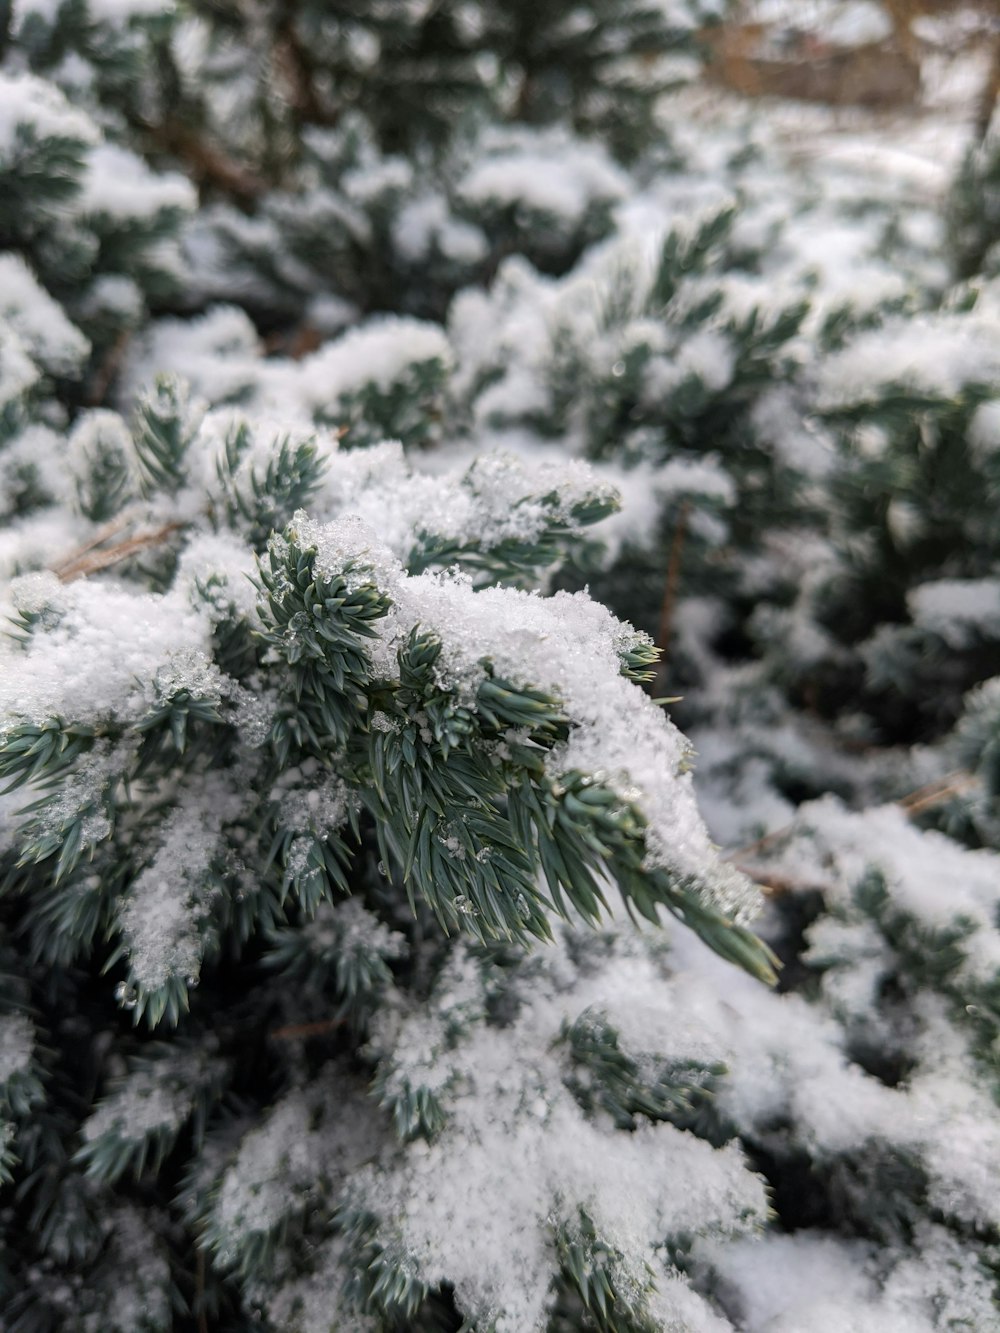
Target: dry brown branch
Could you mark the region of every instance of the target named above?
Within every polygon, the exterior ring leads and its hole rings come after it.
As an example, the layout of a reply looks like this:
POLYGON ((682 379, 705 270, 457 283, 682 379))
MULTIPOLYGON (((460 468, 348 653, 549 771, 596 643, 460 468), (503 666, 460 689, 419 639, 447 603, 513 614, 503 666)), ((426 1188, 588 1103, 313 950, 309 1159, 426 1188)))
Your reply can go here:
POLYGON ((989 70, 978 102, 975 126, 976 134, 980 141, 985 139, 990 128, 1000 93, 1000 31, 996 31, 992 34, 989 70))
POLYGON ((101 406, 104 402, 111 384, 118 372, 132 336, 131 330, 126 329, 119 334, 96 370, 87 395, 87 405, 92 407, 101 406))
POLYGON ((785 893, 800 891, 807 888, 815 888, 819 886, 772 872, 755 870, 737 863, 736 868, 753 880, 762 890, 766 897, 775 897, 785 893))
POLYGON ((174 521, 150 531, 127 538, 110 547, 99 549, 100 538, 93 540, 51 571, 63 582, 69 582, 76 578, 86 576, 121 562, 140 551, 158 546, 183 525, 174 521))
POLYGON ((270 334, 264 340, 263 344, 265 353, 270 356, 275 354, 286 356, 293 360, 300 360, 318 349, 323 344, 323 334, 314 326, 305 322, 293 329, 270 334))
MULTIPOLYGON (((927 784, 897 799, 894 803, 911 817, 978 785, 978 777, 963 771, 955 771, 933 783, 927 784)), ((726 853, 724 859, 732 863, 764 887, 772 886, 779 881, 787 888, 796 887, 795 882, 763 869, 752 869, 741 863, 751 861, 789 835, 795 824, 790 823, 764 835, 750 843, 726 853)))
POLYGON ((957 770, 935 783, 929 784, 899 799, 896 803, 911 816, 942 802, 977 785, 979 781, 974 775, 957 770))
POLYGON ((52 565, 51 569, 58 577, 62 578, 62 570, 72 566, 88 553, 122 531, 132 520, 133 516, 126 512, 117 516, 98 529, 88 541, 62 560, 52 565))
POLYGON ((675 607, 691 505, 688 499, 681 504, 671 542, 657 639, 661 654, 653 686, 653 693, 660 694, 665 686, 675 607))
POLYGON ((275 30, 274 51, 276 62, 288 90, 288 102, 302 121, 323 126, 334 126, 340 118, 338 111, 325 103, 316 88, 313 57, 297 32, 294 21, 295 13, 293 5, 287 4, 275 30))
POLYGON ((204 141, 200 135, 189 127, 176 121, 167 121, 160 125, 145 125, 141 127, 152 147, 168 153, 177 158, 185 165, 188 174, 199 188, 209 185, 217 187, 245 204, 253 203, 264 191, 266 184, 246 168, 230 159, 219 149, 204 141))

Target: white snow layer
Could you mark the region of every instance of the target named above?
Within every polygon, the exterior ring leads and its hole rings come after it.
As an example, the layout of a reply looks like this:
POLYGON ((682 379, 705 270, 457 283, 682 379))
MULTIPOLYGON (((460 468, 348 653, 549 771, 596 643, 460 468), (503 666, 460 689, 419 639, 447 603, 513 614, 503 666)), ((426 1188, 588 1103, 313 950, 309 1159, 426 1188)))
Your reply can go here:
POLYGON ((554 780, 575 769, 615 788, 622 800, 635 804, 647 818, 648 866, 665 867, 701 886, 722 912, 744 921, 757 907, 757 897, 745 876, 718 862, 695 804, 688 767, 690 752, 685 741, 648 696, 620 675, 621 654, 641 636, 583 593, 548 597, 495 586, 476 592, 464 578, 433 574, 407 577, 392 551, 356 516, 320 527, 301 513, 293 525, 299 543, 317 548, 317 570, 338 574, 350 560, 372 571, 372 580, 393 598, 390 614, 374 624, 381 636, 375 654, 375 668, 391 675, 396 650, 417 624, 441 639, 441 684, 471 702, 489 661, 499 677, 549 692, 559 699, 576 724, 568 741, 552 750, 546 765, 554 780))
POLYGON ((12 1013, 0 1017, 0 1088, 16 1074, 26 1070, 30 1065, 35 1043, 34 1026, 26 1014, 12 1013))
POLYGON ((153 172, 138 155, 118 145, 104 143, 93 149, 87 160, 78 207, 83 214, 108 216, 120 225, 148 220, 163 210, 171 209, 186 212, 194 210, 197 198, 193 184, 178 172, 153 172))
POLYGON ((908 594, 907 602, 915 624, 939 635, 950 648, 958 650, 971 646, 979 637, 1000 638, 1000 579, 941 579, 919 585, 908 594))
POLYGON ((57 717, 67 721, 92 722, 113 715, 136 719, 156 701, 156 673, 171 672, 179 689, 191 685, 197 693, 211 654, 211 623, 193 611, 178 591, 162 595, 136 592, 109 582, 79 581, 64 585, 52 573, 40 572, 22 576, 11 585, 14 604, 22 611, 47 617, 52 628, 32 638, 25 649, 7 642, 0 651, 0 728, 9 728, 19 722, 43 723, 57 717))
POLYGON ((19 127, 28 131, 36 143, 55 137, 75 140, 82 145, 95 144, 99 141, 99 132, 91 119, 83 112, 71 106, 64 96, 52 82, 26 73, 13 73, 0 71, 0 152, 7 154, 13 152, 19 127))
POLYGON ((598 143, 585 143, 558 130, 539 133, 509 133, 498 136, 495 149, 487 136, 484 155, 460 182, 459 195, 469 205, 532 210, 550 217, 560 226, 570 228, 580 225, 588 208, 596 202, 608 203, 625 197, 630 183, 627 177, 598 143))
POLYGON ((884 326, 856 337, 841 351, 829 355, 819 368, 819 406, 833 408, 875 399, 892 387, 946 398, 956 396, 965 385, 995 383, 1000 376, 1000 321, 992 311, 959 315, 946 313, 889 320, 884 326))
MULTIPOLYGON (((0 254, 0 318, 17 336, 30 357, 46 370, 56 374, 70 375, 77 370, 89 351, 89 342, 67 318, 62 308, 39 284, 22 258, 14 253, 0 254)), ((3 368, 6 377, 7 367, 4 363, 3 368)))

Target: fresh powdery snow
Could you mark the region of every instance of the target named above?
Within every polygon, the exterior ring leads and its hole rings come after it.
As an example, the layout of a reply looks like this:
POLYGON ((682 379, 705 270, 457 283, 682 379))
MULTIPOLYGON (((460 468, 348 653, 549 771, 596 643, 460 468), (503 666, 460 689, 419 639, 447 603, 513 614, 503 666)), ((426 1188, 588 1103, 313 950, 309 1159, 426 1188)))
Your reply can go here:
POLYGON ((484 259, 488 251, 488 241, 480 228, 451 215, 445 199, 441 195, 429 194, 412 200, 401 207, 392 224, 393 241, 402 257, 414 265, 419 265, 436 245, 444 256, 458 263, 472 264, 484 259))
POLYGON ((486 138, 483 157, 460 182, 459 196, 470 204, 535 211, 553 219, 558 226, 571 229, 580 225, 588 208, 596 203, 610 204, 626 195, 629 180, 599 144, 582 142, 561 132, 532 133, 520 130, 486 138))
POLYGON ((257 333, 245 313, 232 306, 217 306, 195 321, 163 320, 149 332, 130 364, 128 386, 136 390, 148 384, 150 367, 168 368, 186 378, 194 392, 213 404, 238 403, 289 424, 311 424, 317 417, 335 422, 353 397, 373 388, 383 394, 406 386, 428 366, 446 370, 454 361, 451 343, 438 325, 415 319, 390 316, 374 319, 323 345, 321 349, 298 361, 277 357, 261 361, 257 333))
POLYGON ((194 188, 186 178, 178 173, 153 172, 138 155, 115 144, 105 143, 94 148, 88 157, 77 207, 83 214, 108 216, 118 225, 149 221, 162 210, 173 209, 183 212, 193 210, 197 197, 194 188))
POLYGON ((170 1262, 159 1234, 149 1224, 149 1216, 136 1208, 126 1205, 112 1212, 114 1225, 109 1237, 105 1264, 97 1277, 105 1297, 98 1314, 86 1316, 81 1326, 84 1333, 130 1333, 147 1321, 165 1326, 172 1317, 172 1287, 170 1262))
POLYGON ((34 385, 39 377, 39 371, 22 340, 5 319, 0 324, 0 355, 4 372, 0 387, 0 407, 5 407, 16 400, 34 385))
POLYGON ((222 857, 222 825, 239 814, 243 801, 225 778, 215 777, 193 782, 177 796, 175 807, 164 823, 160 843, 149 862, 134 881, 119 914, 131 979, 146 992, 158 991, 174 978, 182 978, 188 986, 197 985, 205 943, 206 922, 220 889, 213 873, 213 862, 222 857))
POLYGON ((126 401, 146 389, 157 369, 170 370, 189 384, 192 392, 216 405, 246 401, 257 393, 257 375, 267 375, 271 363, 259 361, 259 336, 247 314, 233 305, 216 305, 193 320, 163 319, 145 331, 126 366, 123 389, 126 401))
POLYGON ((935 1265, 921 1280, 912 1253, 880 1254, 871 1246, 810 1232, 759 1239, 764 1196, 732 1143, 722 1151, 662 1124, 621 1137, 600 1114, 584 1119, 569 1089, 590 1087, 565 1044, 568 1027, 601 1023, 617 1033, 621 1053, 646 1070, 713 1070, 713 1106, 741 1132, 779 1152, 789 1130, 822 1162, 847 1162, 881 1152, 918 1154, 930 1167, 932 1196, 946 1213, 978 1226, 997 1216, 990 1189, 1000 1162, 1000 1141, 986 1096, 971 1093, 963 1051, 940 1006, 925 1008, 911 1088, 890 1089, 850 1061, 841 1025, 796 995, 777 996, 731 970, 685 931, 671 931, 670 947, 623 924, 601 942, 566 931, 530 963, 530 988, 513 981, 517 1015, 501 1028, 487 1022, 488 977, 470 956, 453 958, 428 1006, 381 1015, 372 1044, 383 1060, 382 1099, 430 1093, 445 1111, 445 1127, 429 1147, 418 1140, 408 1148, 404 1168, 375 1163, 350 1182, 351 1194, 374 1201, 385 1230, 428 1281, 446 1274, 461 1294, 464 1310, 513 1330, 543 1329, 551 1295, 552 1235, 583 1207, 605 1244, 633 1254, 679 1233, 695 1239, 693 1271, 718 1292, 730 1325, 650 1255, 662 1311, 688 1330, 849 1328, 934 1329, 936 1310, 988 1310, 990 1285, 972 1258, 953 1266, 960 1252, 945 1230, 925 1227, 918 1243, 935 1265), (802 1282, 783 1273, 801 1247, 802 1282), (520 1279, 513 1290, 504 1278, 513 1253, 520 1279), (494 1202, 487 1218, 477 1210, 484 1194, 494 1202))
POLYGON ((76 141, 82 145, 95 144, 99 141, 99 131, 91 119, 82 111, 72 107, 60 91, 51 82, 26 73, 13 73, 0 70, 0 151, 5 155, 13 153, 18 143, 19 131, 26 132, 37 141, 56 136, 76 141))
POLYGON ((109 1136, 131 1143, 140 1143, 152 1133, 165 1134, 177 1133, 190 1116, 201 1085, 210 1073, 202 1056, 195 1051, 181 1051, 130 1073, 110 1095, 104 1098, 83 1125, 82 1135, 85 1142, 92 1143, 109 1136))
POLYGON ((334 411, 341 399, 371 383, 385 392, 416 367, 435 362, 446 368, 451 363, 452 355, 448 340, 438 326, 413 319, 387 317, 350 332, 304 360, 299 368, 297 388, 314 412, 320 409, 334 411))
POLYGON ((819 406, 829 409, 875 400, 889 388, 903 388, 944 398, 954 397, 963 385, 995 383, 1000 375, 1000 319, 993 310, 959 316, 947 313, 891 320, 875 331, 860 334, 843 349, 827 358, 819 373, 819 406))
POLYGON ((369 1108, 350 1083, 330 1069, 303 1089, 293 1089, 278 1102, 259 1126, 243 1137, 234 1159, 223 1174, 210 1217, 210 1228, 223 1263, 231 1263, 235 1248, 254 1235, 266 1236, 309 1203, 325 1181, 339 1183, 354 1174, 378 1141, 369 1108))
POLYGON ((880 874, 895 904, 928 931, 945 931, 956 923, 968 923, 969 938, 957 946, 967 953, 966 969, 988 982, 1000 969, 1000 934, 996 912, 1000 899, 1000 858, 992 851, 968 851, 938 832, 917 830, 900 807, 893 805, 870 809, 861 814, 848 811, 832 796, 803 806, 796 821, 803 833, 791 842, 781 858, 781 867, 806 883, 837 886, 841 893, 850 894, 871 870, 880 874))
POLYGON ((375 669, 391 675, 396 651, 417 624, 441 639, 441 684, 471 703, 489 661, 498 677, 548 692, 560 699, 575 724, 568 741, 552 751, 547 764, 553 779, 576 769, 614 787, 623 800, 635 804, 645 816, 649 867, 663 866, 707 888, 716 906, 726 914, 746 921, 756 909, 758 897, 747 879, 731 867, 719 867, 695 803, 688 768, 690 753, 685 741, 653 702, 619 674, 621 656, 639 637, 586 594, 547 597, 495 585, 476 592, 467 579, 446 574, 406 576, 395 555, 363 521, 355 517, 320 526, 301 513, 292 526, 300 544, 317 548, 317 570, 333 575, 354 561, 356 582, 370 579, 393 599, 392 610, 377 626, 380 638, 374 654, 375 669))
MULTIPOLYGON (((469 458, 462 454, 448 470, 434 475, 418 471, 399 443, 391 441, 360 449, 341 448, 330 429, 306 427, 260 416, 249 422, 243 410, 222 409, 207 413, 187 450, 190 482, 177 503, 192 516, 204 509, 206 498, 222 504, 230 491, 259 487, 284 444, 311 444, 325 464, 309 511, 326 519, 346 515, 367 523, 400 561, 408 560, 421 546, 467 548, 489 552, 507 541, 532 545, 553 525, 569 533, 580 530, 573 511, 597 503, 610 509, 617 506, 617 489, 585 462, 498 449, 469 458), (226 464, 227 446, 239 431, 242 443, 238 466, 231 472, 226 464)), ((709 460, 692 470, 692 488, 718 491, 721 483, 709 460)))
MULTIPOLYGON (((377 1185, 377 1194, 429 1281, 452 1281, 464 1309, 493 1320, 498 1333, 543 1333, 551 1300, 552 1256, 548 1232, 562 1199, 576 1199, 608 1242, 626 1252, 652 1251, 662 1237, 704 1229, 737 1230, 767 1210, 763 1184, 746 1172, 738 1148, 716 1149, 665 1124, 643 1126, 630 1135, 608 1135, 588 1122, 567 1096, 558 1103, 539 1100, 533 1115, 516 1113, 534 1091, 534 1070, 517 1068, 511 1043, 489 1033, 484 1039, 492 1048, 487 1068, 476 1068, 476 1084, 460 1113, 479 1129, 453 1142, 446 1132, 423 1152, 411 1152, 405 1168, 377 1185), (513 1266, 520 1277, 516 1289, 506 1278, 513 1266), (488 1215, 481 1211, 484 1196, 492 1200, 488 1215)), ((623 1277, 640 1289, 644 1275, 639 1268, 623 1277)), ((369 1183, 362 1174, 356 1182, 362 1189, 369 1183)))
MULTIPOLYGON (((631 1135, 612 1132, 604 1119, 585 1117, 567 1085, 570 1071, 561 1037, 564 1022, 592 1010, 616 1022, 631 1002, 623 987, 600 966, 580 968, 558 940, 538 958, 530 998, 513 1023, 500 1029, 484 1022, 487 979, 468 953, 452 960, 428 1009, 378 1030, 374 1043, 390 1057, 389 1097, 401 1086, 433 1089, 448 1113, 445 1129, 430 1145, 412 1144, 403 1165, 388 1174, 377 1164, 352 1181, 351 1191, 378 1200, 378 1210, 426 1279, 454 1281, 465 1311, 507 1333, 544 1331, 552 1299, 553 1242, 561 1225, 572 1235, 582 1208, 613 1252, 652 1257, 664 1238, 714 1232, 739 1233, 760 1224, 767 1210, 762 1181, 747 1171, 734 1144, 719 1150, 666 1124, 645 1124, 631 1135), (506 1279, 513 1262, 520 1277, 516 1285, 506 1279), (488 1215, 480 1210, 483 1196, 492 1200, 488 1215)), ((658 1050, 665 1034, 671 1051, 680 1039, 680 1057, 702 1054, 703 1045, 679 1032, 663 1008, 667 992, 650 987, 658 978, 643 959, 642 946, 622 940, 615 952, 637 966, 633 996, 657 1026, 633 1043, 631 1026, 626 1050, 658 1050)), ((625 1292, 645 1286, 641 1264, 616 1274, 625 1292)), ((663 1285, 661 1309, 670 1307, 670 1284, 663 1285)), ((707 1307, 697 1329, 714 1327, 707 1307)), ((692 1292, 686 1299, 689 1309, 700 1305, 692 1292)))
POLYGON ((915 624, 936 633, 954 650, 969 647, 979 638, 1000 639, 1000 579, 941 579, 919 585, 908 594, 908 604, 915 624))
POLYGON ((113 714, 138 718, 157 701, 157 672, 176 689, 190 688, 196 693, 211 681, 212 692, 217 692, 218 673, 211 665, 210 622, 179 593, 149 594, 111 583, 82 580, 64 585, 53 573, 41 572, 21 576, 12 586, 13 605, 21 615, 42 617, 49 632, 32 637, 24 648, 8 643, 4 645, 0 678, 0 727, 8 728, 21 720, 41 725, 55 717, 77 722, 93 722, 113 714))
POLYGON ((0 1089, 17 1074, 29 1068, 35 1044, 35 1029, 30 1019, 26 1014, 11 1013, 0 1018, 0 1089))
MULTIPOLYGON (((67 318, 62 308, 40 285, 22 258, 14 253, 0 254, 0 325, 5 324, 13 330, 32 359, 47 371, 58 374, 73 374, 90 350, 89 342, 67 318)), ((6 357, 3 369, 6 381, 6 357)))

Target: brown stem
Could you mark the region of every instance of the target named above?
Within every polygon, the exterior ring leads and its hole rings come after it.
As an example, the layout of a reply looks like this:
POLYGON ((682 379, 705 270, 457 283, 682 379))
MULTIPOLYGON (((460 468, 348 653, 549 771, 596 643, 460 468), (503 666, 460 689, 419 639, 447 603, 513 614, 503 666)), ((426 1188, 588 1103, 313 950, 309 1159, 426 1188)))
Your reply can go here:
POLYGON ((198 186, 212 185, 232 195, 245 204, 254 202, 265 189, 265 183, 248 170, 230 159, 219 149, 204 141, 198 133, 182 123, 169 119, 161 125, 143 125, 144 132, 153 147, 177 157, 184 165, 192 179, 198 186))
POLYGON ((339 120, 338 112, 324 103, 315 85, 313 57, 295 29, 293 8, 287 4, 275 30, 275 54, 279 68, 289 89, 289 103, 302 121, 325 126, 334 126, 339 120))
POLYGON ((126 513, 117 516, 105 524, 85 543, 63 560, 51 566, 52 571, 61 578, 63 569, 74 565, 80 558, 123 530, 132 520, 132 515, 126 513))
POLYGON ((986 137, 991 125, 1000 89, 1000 32, 993 32, 991 40, 991 57, 987 78, 978 100, 975 128, 977 139, 981 143, 986 137))
POLYGON ((98 542, 104 538, 93 540, 59 565, 52 570, 62 582, 69 582, 76 578, 94 573, 125 560, 139 551, 160 545, 183 525, 174 521, 152 531, 128 538, 108 548, 96 549, 98 542))
MULTIPOLYGON (((897 799, 894 803, 911 817, 977 785, 979 780, 975 775, 960 771, 956 771, 937 781, 916 789, 897 799)), ((724 859, 729 862, 740 862, 766 851, 789 834, 795 826, 792 822, 764 835, 750 843, 733 850, 726 854, 724 859)), ((761 883, 767 884, 770 878, 766 872, 758 872, 738 866, 761 883)))
POLYGON ((286 356, 293 360, 301 360, 318 349, 323 344, 323 335, 315 326, 308 323, 303 323, 289 331, 281 331, 270 334, 263 341, 263 347, 266 354, 270 356, 275 354, 286 356))
POLYGON ((763 891, 766 897, 773 897, 807 888, 821 887, 811 884, 807 884, 800 880, 767 871, 756 870, 737 864, 736 868, 753 880, 763 891))
POLYGON ((131 339, 131 330, 126 329, 120 333, 106 354, 96 371, 87 396, 87 405, 93 407, 104 404, 110 386, 120 367, 131 339))
POLYGON ((535 79, 527 70, 523 70, 514 113, 514 119, 519 120, 526 120, 535 94, 535 79))
POLYGON ((929 784, 899 799, 896 803, 911 816, 935 805, 977 785, 978 780, 974 775, 958 771, 948 775, 938 782, 929 784))
POLYGON ((663 599, 661 607, 657 644, 661 651, 661 655, 654 683, 655 693, 661 693, 666 683, 669 649, 684 547, 692 502, 685 500, 681 505, 671 541, 663 599))

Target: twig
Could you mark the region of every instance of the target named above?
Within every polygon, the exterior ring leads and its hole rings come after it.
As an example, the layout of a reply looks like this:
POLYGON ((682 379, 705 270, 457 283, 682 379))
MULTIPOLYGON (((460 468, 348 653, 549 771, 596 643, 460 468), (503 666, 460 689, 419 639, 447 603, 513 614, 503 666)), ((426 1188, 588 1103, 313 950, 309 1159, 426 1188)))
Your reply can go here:
POLYGON ((343 1026, 345 1020, 337 1018, 300 1024, 289 1025, 274 1030, 269 1034, 272 1039, 279 1040, 290 1040, 327 1034, 343 1026))
MULTIPOLYGON (((962 792, 978 785, 979 779, 974 775, 959 770, 949 774, 943 778, 914 790, 892 802, 911 817, 962 792)), ((793 821, 745 845, 726 853, 724 860, 731 862, 740 862, 747 859, 752 859, 786 837, 794 827, 793 821)), ((764 883, 756 871, 744 871, 764 883)))
POLYGON ((76 578, 94 573, 118 563, 139 551, 160 545, 174 532, 184 525, 177 522, 172 522, 152 531, 128 538, 108 548, 96 549, 94 541, 52 570, 62 582, 68 582, 76 578))
POLYGON ((141 128, 153 146, 178 158, 187 167, 192 178, 199 186, 213 185, 230 194, 245 204, 253 203, 265 190, 264 182, 244 167, 228 158, 222 151, 207 143, 192 129, 176 121, 169 120, 159 125, 143 124, 141 128))
POLYGON ((324 103, 317 90, 314 76, 315 62, 308 48, 303 42, 295 28, 293 6, 286 1, 275 31, 275 55, 289 89, 289 101, 300 120, 329 127, 335 126, 340 118, 340 112, 324 103))
POLYGON ((132 516, 126 512, 117 516, 104 525, 85 543, 63 560, 50 567, 58 577, 62 578, 62 570, 73 566, 80 558, 123 530, 132 520, 132 516))
POLYGON ((978 784, 978 779, 973 775, 957 770, 935 783, 931 783, 899 799, 896 803, 905 810, 907 814, 913 815, 933 806, 978 784))
POLYGON ((806 887, 819 887, 812 885, 806 885, 803 881, 768 871, 759 871, 737 863, 735 868, 745 874, 759 886, 767 897, 771 897, 800 890, 806 887))
POLYGON ((975 128, 977 139, 980 143, 986 139, 993 117, 1000 89, 1000 32, 995 29, 992 34, 990 64, 986 80, 978 100, 975 128))
POLYGON ((274 333, 264 339, 263 344, 265 353, 270 356, 276 354, 288 356, 297 362, 318 349, 323 344, 323 334, 313 325, 305 323, 292 330, 274 333))
POLYGON ((131 330, 125 328, 118 336, 106 354, 92 381, 87 397, 87 406, 99 406, 104 403, 111 383, 119 369, 131 339, 131 330))
POLYGON ((748 858, 752 858, 758 853, 766 850, 789 834, 794 826, 791 822, 779 828, 762 836, 750 843, 735 849, 727 853, 724 859, 731 862, 748 858))
POLYGON ((654 692, 661 693, 666 684, 669 647, 684 547, 691 506, 689 499, 681 504, 673 534, 669 554, 664 593, 661 609, 657 642, 661 655, 654 684, 654 692))

